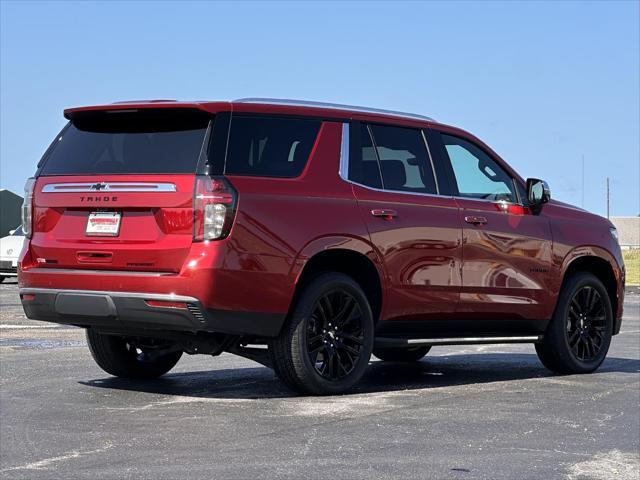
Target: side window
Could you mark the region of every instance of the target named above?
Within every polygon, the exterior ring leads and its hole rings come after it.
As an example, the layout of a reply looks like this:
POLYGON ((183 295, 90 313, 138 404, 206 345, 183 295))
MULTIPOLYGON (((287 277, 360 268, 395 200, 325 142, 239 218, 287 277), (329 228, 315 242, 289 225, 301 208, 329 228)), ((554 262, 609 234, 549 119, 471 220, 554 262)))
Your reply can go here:
POLYGON ((367 126, 361 123, 358 130, 357 128, 352 137, 355 141, 356 150, 352 152, 349 163, 349 179, 360 184, 375 188, 382 188, 382 184, 380 171, 376 155, 367 126))
POLYGON ((382 173, 383 188, 387 190, 406 191, 437 194, 433 172, 421 131, 409 128, 375 125, 370 126, 373 135, 382 173))
POLYGON ((244 175, 274 177, 296 177, 302 173, 317 137, 321 120, 243 116, 232 116, 226 162, 225 173, 232 175, 244 175))
POLYGON ((513 179, 487 154, 478 147, 470 142, 461 138, 448 135, 440 134, 451 164, 459 196, 464 197, 497 201, 517 202, 513 179))

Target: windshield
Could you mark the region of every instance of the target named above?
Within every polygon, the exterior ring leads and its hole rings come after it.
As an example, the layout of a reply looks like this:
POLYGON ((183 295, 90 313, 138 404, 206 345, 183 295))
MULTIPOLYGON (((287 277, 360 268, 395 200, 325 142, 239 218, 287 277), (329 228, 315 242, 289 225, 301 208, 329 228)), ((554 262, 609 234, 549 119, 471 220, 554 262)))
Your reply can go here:
POLYGON ((59 137, 45 159, 41 171, 41 175, 126 174, 144 173, 167 174, 194 173, 197 168, 198 160, 211 116, 203 112, 192 110, 151 109, 111 112, 107 111, 80 113, 76 116, 59 137))

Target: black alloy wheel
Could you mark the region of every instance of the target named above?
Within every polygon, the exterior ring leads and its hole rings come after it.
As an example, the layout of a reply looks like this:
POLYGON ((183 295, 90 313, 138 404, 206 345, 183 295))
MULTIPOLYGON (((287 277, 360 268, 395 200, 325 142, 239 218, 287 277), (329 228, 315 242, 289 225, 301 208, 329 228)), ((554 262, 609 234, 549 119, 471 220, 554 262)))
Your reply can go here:
POLYGON ((542 363, 551 371, 561 374, 589 373, 597 369, 605 359, 612 339, 614 315, 610 296, 602 282, 590 272, 575 272, 565 279, 559 296, 554 314, 545 331, 542 341, 534 346, 542 363))
POLYGON ((362 324, 362 312, 360 306, 353 296, 343 288, 337 288, 328 292, 316 300, 312 311, 312 315, 307 327, 307 346, 309 358, 317 373, 322 377, 328 380, 337 380, 345 377, 351 373, 355 367, 360 356, 364 339, 362 324))
POLYGON ((605 304, 601 295, 594 287, 587 285, 576 291, 571 299, 566 320, 567 341, 575 357, 581 361, 589 361, 595 359, 605 344, 606 326, 606 317, 605 304))

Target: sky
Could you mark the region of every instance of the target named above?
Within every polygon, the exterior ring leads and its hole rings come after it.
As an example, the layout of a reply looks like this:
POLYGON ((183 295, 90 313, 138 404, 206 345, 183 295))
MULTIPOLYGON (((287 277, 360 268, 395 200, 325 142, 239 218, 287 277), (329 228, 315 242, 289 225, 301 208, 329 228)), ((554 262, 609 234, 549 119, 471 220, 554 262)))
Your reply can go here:
POLYGON ((640 1, 494 2, 466 1, 436 2, 254 2, 37 2, 0 0, 0 186, 22 194, 24 180, 33 174, 39 158, 65 122, 61 112, 66 107, 135 99, 225 100, 243 97, 274 97, 336 102, 420 113, 463 128, 483 139, 523 176, 547 179, 554 197, 600 214, 606 214, 606 176, 611 181, 611 215, 640 215, 640 1))

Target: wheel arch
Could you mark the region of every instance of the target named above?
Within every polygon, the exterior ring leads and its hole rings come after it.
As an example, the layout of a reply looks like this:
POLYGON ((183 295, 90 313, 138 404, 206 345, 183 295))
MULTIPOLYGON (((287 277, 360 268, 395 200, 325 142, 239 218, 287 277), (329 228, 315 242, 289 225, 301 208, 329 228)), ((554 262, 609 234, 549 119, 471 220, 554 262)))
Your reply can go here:
POLYGON ((573 251, 564 260, 561 290, 563 288, 568 278, 573 274, 577 272, 584 272, 591 273, 602 282, 606 289, 612 306, 614 320, 619 317, 620 309, 620 288, 621 283, 620 279, 622 274, 614 257, 604 250, 597 247, 582 247, 573 251))
POLYGON ((322 273, 333 272, 342 273, 350 277, 360 285, 369 301, 376 324, 383 312, 385 294, 384 281, 384 272, 377 252, 366 242, 359 239, 347 237, 323 237, 307 245, 298 256, 291 271, 295 279, 295 289, 291 304, 292 306, 301 292, 308 283, 322 273))

